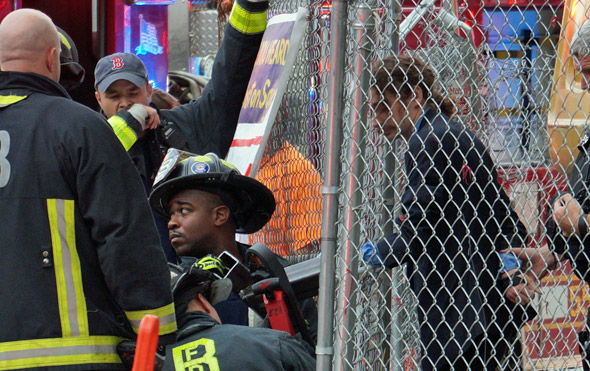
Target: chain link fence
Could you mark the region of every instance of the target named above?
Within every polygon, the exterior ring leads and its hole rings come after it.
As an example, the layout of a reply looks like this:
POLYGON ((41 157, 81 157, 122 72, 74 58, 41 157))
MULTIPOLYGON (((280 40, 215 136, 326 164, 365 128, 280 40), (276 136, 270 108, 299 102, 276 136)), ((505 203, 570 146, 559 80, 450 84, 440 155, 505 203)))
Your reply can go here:
MULTIPOLYGON (((568 50, 574 34, 590 13, 590 0, 540 1, 357 0, 353 1, 270 0, 270 16, 305 7, 309 13, 308 29, 266 149, 258 177, 276 194, 277 208, 273 220, 250 240, 263 243, 295 262, 323 253, 323 263, 318 350, 318 369, 353 370, 417 370, 427 363, 452 363, 450 358, 428 359, 427 347, 436 342, 443 348, 452 343, 459 326, 446 329, 452 334, 446 338, 437 324, 426 323, 424 309, 419 303, 425 295, 439 295, 428 284, 410 289, 417 265, 431 252, 426 248, 395 269, 373 269, 362 260, 362 245, 402 231, 394 221, 413 201, 401 200, 412 176, 404 170, 408 145, 402 140, 390 142, 374 128, 370 89, 375 80, 372 67, 394 53, 408 53, 421 58, 437 72, 435 90, 454 100, 457 121, 474 133, 490 154, 497 169, 497 180, 509 197, 509 204, 525 227, 528 247, 544 246, 549 202, 558 191, 567 190, 579 144, 586 128, 590 104, 590 96, 582 90, 568 50), (423 327, 430 326, 435 336, 425 340, 423 327)), ((584 329, 590 294, 583 278, 566 261, 541 280, 541 292, 532 303, 538 315, 525 322, 498 369, 582 369, 577 333, 584 329)), ((460 265, 446 248, 453 236, 434 235, 442 250, 428 258, 432 272, 422 272, 424 282, 431 282, 436 272, 441 283, 454 277, 467 280, 465 273, 456 271, 460 265), (450 260, 449 272, 436 271, 441 255, 450 260)), ((472 254, 487 262, 494 257, 483 253, 481 241, 473 241, 474 250, 459 253, 475 265, 472 254)), ((407 246, 417 252, 423 236, 412 236, 407 246)), ((452 195, 458 185, 443 183, 438 186, 452 195)), ((462 315, 455 301, 458 292, 449 292, 448 299, 462 315)), ((472 239, 469 220, 464 235, 452 238, 472 239)), ((466 330, 468 339, 475 341, 476 327, 466 330)), ((486 304, 493 293, 485 292, 480 296, 486 304)), ((451 231, 459 222, 446 221, 451 231)), ((421 205, 426 209, 434 207, 431 202, 421 205)))

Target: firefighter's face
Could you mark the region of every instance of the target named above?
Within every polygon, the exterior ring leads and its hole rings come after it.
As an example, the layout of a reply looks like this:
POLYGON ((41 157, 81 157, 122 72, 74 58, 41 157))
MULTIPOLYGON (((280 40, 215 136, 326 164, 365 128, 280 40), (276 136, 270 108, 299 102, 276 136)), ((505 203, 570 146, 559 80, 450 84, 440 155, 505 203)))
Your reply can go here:
POLYGON ((375 88, 370 89, 370 109, 373 116, 373 128, 385 136, 390 142, 401 136, 408 140, 414 128, 414 119, 416 115, 411 108, 413 99, 410 98, 403 100, 391 92, 386 92, 383 97, 375 88))
POLYGON ((138 103, 145 105, 149 104, 152 92, 152 88, 147 82, 141 87, 139 87, 127 80, 117 80, 109 86, 109 88, 104 92, 97 90, 95 94, 97 101, 107 117, 110 118, 121 110, 129 109, 133 104, 138 103))
POLYGON ((582 56, 574 57, 574 67, 579 74, 580 72, 581 78, 581 88, 584 90, 590 90, 590 55, 585 55, 587 56, 582 56))
POLYGON ((220 208, 227 208, 216 195, 198 190, 189 189, 182 191, 171 198, 169 202, 169 210, 170 220, 168 224, 169 236, 172 245, 179 256, 192 256, 200 258, 208 254, 218 255, 218 251, 219 247, 217 243, 219 239, 216 234, 221 233, 219 229, 219 214, 220 208))

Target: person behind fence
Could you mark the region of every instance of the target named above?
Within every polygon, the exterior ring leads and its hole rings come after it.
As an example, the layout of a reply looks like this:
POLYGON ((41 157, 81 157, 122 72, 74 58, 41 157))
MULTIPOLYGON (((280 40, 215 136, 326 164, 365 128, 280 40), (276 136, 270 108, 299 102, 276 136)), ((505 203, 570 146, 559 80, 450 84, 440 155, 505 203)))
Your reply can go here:
POLYGON ((145 314, 156 314, 160 320, 159 334, 175 337, 176 323, 170 285, 170 276, 147 201, 142 194, 142 184, 136 170, 102 115, 74 101, 59 83, 60 77, 60 38, 55 26, 46 14, 32 9, 19 9, 8 14, 0 24, 0 137, 0 247, 0 364, 2 369, 119 370, 123 367, 116 348, 121 339, 134 339, 141 319, 145 314))
POLYGON ((511 300, 526 304, 535 296, 535 288, 517 268, 514 256, 506 254, 506 264, 511 268, 500 281, 499 273, 502 268, 498 251, 508 247, 525 245, 526 230, 510 206, 510 200, 498 182, 495 166, 484 144, 463 125, 450 119, 454 112, 453 102, 435 92, 435 71, 418 58, 408 55, 393 55, 374 67, 374 83, 370 91, 370 103, 374 118, 374 128, 390 141, 398 139, 406 141, 408 147, 404 157, 407 183, 401 198, 403 214, 395 220, 401 232, 387 236, 377 243, 369 242, 362 247, 363 259, 372 266, 392 268, 407 263, 411 287, 418 299, 418 312, 422 344, 426 353, 421 363, 424 370, 471 369, 493 369, 499 365, 501 358, 514 352, 520 325, 536 313, 507 305, 503 293, 511 300))
MULTIPOLYGON (((590 283, 590 168, 590 134, 587 129, 578 147, 579 152, 574 164, 569 181, 569 190, 557 194, 551 204, 551 216, 546 223, 547 245, 539 249, 517 249, 513 250, 519 257, 531 263, 540 280, 550 270, 554 268, 560 260, 569 260, 573 269, 586 283, 590 283)), ((573 57, 574 67, 581 76, 581 87, 585 90, 590 90, 590 21, 585 21, 573 37, 569 53, 573 57)), ((590 316, 583 330, 578 334, 579 340, 579 347, 584 370, 590 370, 590 316)))
MULTIPOLYGON (((148 105, 153 91, 145 65, 136 55, 129 53, 116 53, 100 58, 95 69, 95 96, 101 108, 124 147, 132 158, 143 180, 146 194, 150 192, 153 181, 167 149, 173 147, 197 153, 213 152, 222 157, 226 156, 232 142, 242 103, 266 25, 268 1, 258 0, 238 0, 234 3, 221 46, 216 55, 212 75, 200 98, 170 110, 161 110, 155 118, 152 112, 134 104, 148 105), (129 110, 128 114, 116 116, 121 110, 129 110)), ((175 262, 174 251, 170 245, 165 221, 158 215, 154 215, 164 250, 169 262, 175 262)))
MULTIPOLYGON (((150 201, 152 208, 169 219, 168 225, 171 242, 178 256, 202 258, 208 255, 218 256, 223 252, 228 252, 241 262, 245 262, 245 254, 249 246, 235 240, 236 233, 248 234, 257 232, 269 221, 275 209, 275 200, 271 191, 257 180, 244 176, 231 164, 212 153, 197 155, 171 149, 166 157, 156 179, 150 201)), ((248 307, 233 291, 228 299, 215 305, 224 323, 249 325, 248 307)), ((301 304, 303 315, 307 322, 312 339, 315 339, 317 331, 317 309, 312 299, 306 299, 301 304)), ((288 265, 288 260, 278 257, 283 265, 288 265)))
POLYGON ((193 264, 185 267, 170 265, 172 280, 171 284, 179 326, 176 343, 167 347, 166 354, 165 370, 209 369, 214 370, 315 370, 315 360, 304 343, 285 332, 264 328, 253 328, 222 323, 213 305, 225 300, 232 291, 232 284, 229 278, 217 279, 210 271, 199 269, 200 265, 197 259, 193 257, 193 264))

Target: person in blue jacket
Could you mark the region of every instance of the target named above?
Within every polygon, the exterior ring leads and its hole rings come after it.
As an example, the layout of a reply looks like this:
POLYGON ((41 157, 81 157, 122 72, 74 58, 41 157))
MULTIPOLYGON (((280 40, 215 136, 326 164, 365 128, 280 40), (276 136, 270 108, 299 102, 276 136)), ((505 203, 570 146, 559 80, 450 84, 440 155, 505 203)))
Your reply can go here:
POLYGON ((417 57, 402 55, 388 57, 374 69, 375 82, 371 89, 370 105, 374 115, 374 128, 392 142, 397 139, 407 141, 408 149, 404 156, 407 184, 401 196, 403 215, 395 220, 400 230, 376 243, 369 242, 363 246, 363 259, 374 267, 394 267, 407 263, 411 287, 418 299, 418 315, 425 356, 422 362, 423 370, 470 369, 493 369, 502 362, 501 358, 512 351, 512 340, 516 340, 520 326, 534 314, 507 304, 508 287, 517 285, 519 289, 510 291, 514 302, 528 303, 535 292, 527 283, 525 275, 515 269, 518 261, 508 262, 514 273, 502 287, 500 273, 503 268, 499 252, 511 246, 524 246, 527 232, 512 208, 508 197, 498 182, 495 166, 484 144, 462 124, 451 119, 454 112, 453 103, 435 91, 435 72, 417 57))

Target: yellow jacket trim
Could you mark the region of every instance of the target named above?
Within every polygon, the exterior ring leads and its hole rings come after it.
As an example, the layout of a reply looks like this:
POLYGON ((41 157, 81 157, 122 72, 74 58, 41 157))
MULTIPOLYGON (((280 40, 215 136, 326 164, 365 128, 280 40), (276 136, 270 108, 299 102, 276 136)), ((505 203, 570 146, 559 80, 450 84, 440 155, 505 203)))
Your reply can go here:
POLYGON ((116 347, 123 339, 118 337, 110 336, 87 336, 89 337, 35 339, 0 343, 0 370, 20 369, 36 367, 75 365, 96 363, 100 364, 111 363, 120 364, 121 360, 116 351, 116 347))
POLYGON ((174 304, 172 303, 159 308, 136 311, 124 311, 135 332, 138 332, 141 320, 144 316, 149 314, 157 316, 159 319, 159 335, 163 335, 173 333, 177 328, 176 319, 174 309, 174 304))
POLYGON ((229 22, 237 30, 244 34, 255 34, 264 32, 266 28, 268 10, 261 12, 253 13, 255 12, 249 12, 242 7, 236 2, 233 7, 229 22))
POLYGON ((127 152, 138 139, 137 135, 133 129, 127 125, 124 119, 118 116, 113 116, 107 120, 113 129, 117 137, 120 141, 124 147, 127 152))
POLYGON ((0 96, 0 108, 3 107, 16 103, 23 100, 27 98, 29 96, 27 96, 26 96, 6 95, 8 96, 0 96))
POLYGON ((56 284, 62 336, 67 337, 89 335, 87 309, 83 287, 80 260, 76 249, 74 207, 74 200, 47 199, 47 208, 51 234, 54 270, 56 278, 56 284))

